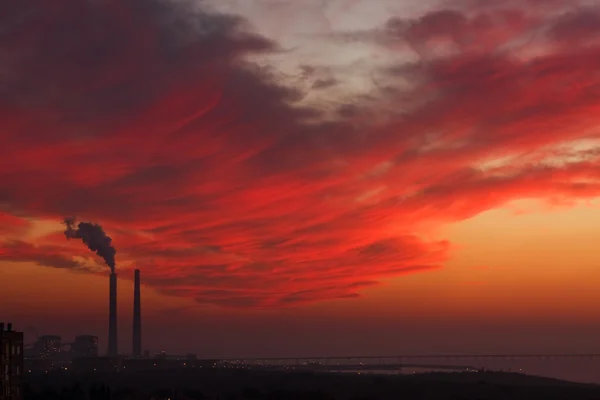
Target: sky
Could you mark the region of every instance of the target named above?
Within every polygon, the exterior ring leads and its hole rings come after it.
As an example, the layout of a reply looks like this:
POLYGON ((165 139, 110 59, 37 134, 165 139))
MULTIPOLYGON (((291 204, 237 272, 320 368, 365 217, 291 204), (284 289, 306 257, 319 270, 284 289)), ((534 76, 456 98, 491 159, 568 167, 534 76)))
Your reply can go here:
POLYGON ((600 234, 600 139, 596 115, 600 109, 600 7, 592 2, 572 0, 465 0, 447 1, 349 0, 65 0, 60 3, 7 2, 0 11, 0 316, 26 332, 26 339, 54 332, 68 341, 81 332, 99 335, 101 352, 106 345, 109 266, 80 240, 65 238, 65 217, 100 225, 113 242, 119 279, 119 340, 121 352, 130 352, 134 268, 141 269, 144 348, 214 357, 529 352, 594 352, 600 332, 600 269, 596 239, 600 234))

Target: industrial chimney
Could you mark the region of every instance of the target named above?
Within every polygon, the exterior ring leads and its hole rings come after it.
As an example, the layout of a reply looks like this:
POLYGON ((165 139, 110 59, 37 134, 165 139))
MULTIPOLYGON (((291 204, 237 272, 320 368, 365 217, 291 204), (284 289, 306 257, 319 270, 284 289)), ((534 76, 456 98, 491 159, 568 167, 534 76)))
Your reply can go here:
POLYGON ((141 307, 140 284, 140 270, 136 269, 134 272, 134 296, 133 319, 133 339, 132 352, 134 357, 141 357, 142 353, 141 325, 141 307))
POLYGON ((110 357, 115 357, 118 355, 117 342, 117 275, 113 271, 110 275, 109 300, 109 326, 108 349, 107 355, 110 357))

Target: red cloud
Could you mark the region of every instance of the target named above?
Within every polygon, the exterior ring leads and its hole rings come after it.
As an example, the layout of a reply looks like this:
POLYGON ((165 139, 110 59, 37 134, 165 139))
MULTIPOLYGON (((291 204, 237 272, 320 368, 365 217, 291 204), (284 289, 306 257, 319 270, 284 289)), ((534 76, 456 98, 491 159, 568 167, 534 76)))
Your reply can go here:
MULTIPOLYGON (((380 95, 382 109, 406 110, 393 115, 354 106, 351 120, 318 123, 320 112, 293 104, 302 94, 277 82, 274 76, 244 60, 245 55, 276 50, 272 42, 242 31, 238 18, 172 10, 156 2, 128 1, 82 2, 73 0, 59 9, 46 2, 33 9, 22 1, 0 7, 0 53, 6 54, 0 74, 0 141, 0 201, 11 214, 60 219, 67 214, 101 223, 117 247, 117 262, 133 261, 144 269, 145 281, 167 293, 192 297, 202 302, 234 306, 280 306, 310 301, 351 297, 382 278, 439 267, 447 257, 448 243, 426 241, 419 236, 422 224, 461 220, 519 198, 559 199, 593 197, 599 194, 597 149, 588 145, 596 136, 596 116, 600 108, 600 47, 569 25, 580 16, 517 9, 497 10, 442 11, 396 25, 407 27, 388 31, 393 40, 410 42, 422 57, 418 63, 400 65, 388 71, 389 85, 409 79, 414 88, 380 95)), ((6 241, 0 249, 0 259, 35 262, 69 268, 70 255, 86 254, 59 235, 45 238, 41 246, 6 241)), ((1 223, 13 226, 9 214, 0 214, 1 223)))
POLYGON ((0 211, 0 236, 22 234, 26 232, 29 227, 30 229, 30 223, 24 219, 10 214, 5 212, 0 211))

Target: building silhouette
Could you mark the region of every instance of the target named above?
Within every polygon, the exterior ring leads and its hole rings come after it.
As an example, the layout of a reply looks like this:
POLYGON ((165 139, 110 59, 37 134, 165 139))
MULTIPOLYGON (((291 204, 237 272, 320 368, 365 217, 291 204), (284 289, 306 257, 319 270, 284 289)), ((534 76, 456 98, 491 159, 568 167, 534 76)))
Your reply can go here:
POLYGON ((8 323, 5 330, 5 324, 0 322, 0 400, 22 400, 21 378, 23 371, 23 332, 16 332, 12 330, 12 324, 8 323))
POLYGON ((71 347, 73 357, 98 357, 98 337, 91 335, 78 335, 75 339, 71 347))
POLYGON ((40 336, 34 344, 33 349, 36 356, 40 358, 55 359, 60 355, 62 348, 62 338, 57 335, 43 335, 45 336, 40 336))

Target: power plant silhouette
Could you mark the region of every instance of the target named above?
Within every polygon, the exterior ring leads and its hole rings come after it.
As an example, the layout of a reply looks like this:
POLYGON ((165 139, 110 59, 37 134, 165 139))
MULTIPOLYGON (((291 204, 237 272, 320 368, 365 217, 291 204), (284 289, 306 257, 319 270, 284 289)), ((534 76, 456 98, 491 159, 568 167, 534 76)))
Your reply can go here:
MULTIPOLYGON (((109 313, 108 336, 108 342, 107 357, 118 357, 118 338, 117 315, 117 275, 114 271, 109 276, 109 313)), ((135 357, 141 357, 142 353, 141 318, 141 297, 140 284, 141 286, 140 269, 134 270, 134 289, 133 312, 133 326, 132 355, 135 357)))
POLYGON ((140 270, 136 269, 134 272, 134 288, 133 331, 132 356, 137 357, 141 357, 142 355, 141 316, 141 306, 140 283, 140 270))
POLYGON ((108 346, 107 355, 110 357, 115 357, 118 355, 117 332, 117 276, 115 272, 111 272, 109 279, 109 316, 108 339, 108 346))

